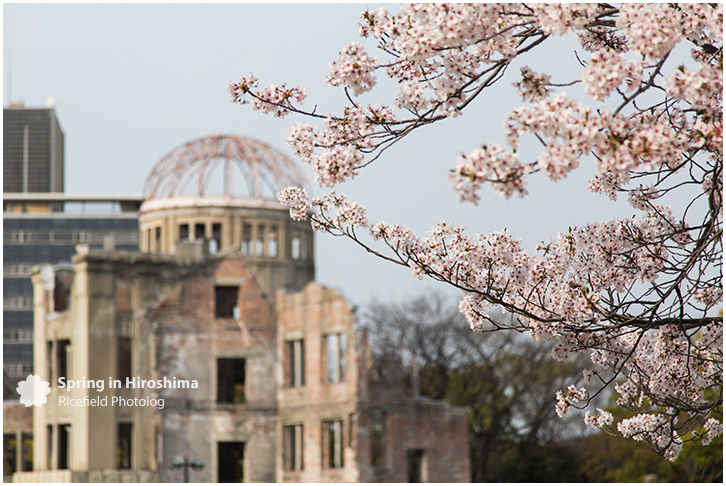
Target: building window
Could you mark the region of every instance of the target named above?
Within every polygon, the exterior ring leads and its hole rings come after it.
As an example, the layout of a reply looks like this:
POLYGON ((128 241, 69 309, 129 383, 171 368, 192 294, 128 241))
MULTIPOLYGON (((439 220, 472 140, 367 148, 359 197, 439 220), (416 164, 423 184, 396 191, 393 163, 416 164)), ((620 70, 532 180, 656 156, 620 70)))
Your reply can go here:
POLYGON ((218 476, 217 480, 219 483, 244 482, 244 453, 245 443, 241 442, 217 442, 218 452, 218 476))
POLYGON ((179 241, 184 243, 188 243, 190 241, 189 238, 189 224, 180 224, 179 227, 179 241))
POLYGON ((322 452, 322 464, 325 469, 343 468, 343 421, 341 420, 322 421, 322 442, 321 446, 322 452))
POLYGON ((58 469, 69 469, 69 464, 71 441, 71 424, 58 424, 58 469))
POLYGON ((16 434, 4 434, 3 438, 4 462, 3 476, 7 477, 12 476, 13 473, 17 471, 18 444, 16 434))
POLYGON ((290 387, 299 387, 304 386, 305 382, 304 376, 305 372, 304 361, 304 340, 285 341, 284 362, 285 384, 290 387))
POLYGON ((291 255, 292 259, 297 260, 301 259, 301 252, 302 252, 300 235, 297 233, 293 233, 291 241, 291 255))
POLYGON ((46 429, 47 439, 47 443, 46 441, 47 446, 46 455, 47 465, 47 469, 54 469, 53 460, 52 462, 53 454, 53 425, 47 425, 46 429))
POLYGON ((5 344, 33 344, 33 331, 30 329, 3 329, 3 340, 5 344))
POLYGON ((70 352, 70 340, 57 340, 57 378, 63 377, 67 379, 70 378, 68 366, 69 362, 70 352))
POLYGON ((407 472, 408 482, 412 482, 416 483, 427 482, 426 459, 425 454, 423 449, 407 450, 407 472))
POLYGON ((117 469, 131 469, 132 439, 132 423, 118 423, 117 448, 117 469))
POLYGON ((245 359, 226 358, 217 360, 217 374, 218 402, 223 403, 242 404, 246 402, 245 391, 245 359))
POLYGON ((353 447, 353 443, 355 430, 355 414, 351 412, 348 416, 348 439, 347 443, 348 447, 353 447))
POLYGON ((217 253, 221 248, 221 234, 222 232, 220 223, 213 223, 212 226, 212 237, 209 244, 209 250, 211 254, 217 253))
POLYGON ((161 252, 162 245, 161 240, 161 227, 156 227, 155 230, 155 246, 154 251, 157 252, 161 252))
POLYGON ((383 411, 377 410, 372 412, 371 416, 370 435, 370 445, 371 465, 374 467, 386 467, 387 448, 386 425, 386 415, 383 411))
POLYGON ((117 340, 117 369, 116 378, 124 381, 132 376, 132 342, 131 338, 125 337, 119 337, 117 340))
POLYGON ((235 318, 235 309, 238 305, 239 286, 215 286, 215 317, 220 318, 235 318))
POLYGON ((194 227, 194 241, 197 243, 202 243, 205 238, 205 227, 204 223, 196 223, 194 227))
POLYGON ((21 436, 22 444, 22 459, 21 466, 23 471, 33 471, 33 441, 32 434, 27 434, 23 433, 21 436))
POLYGON ((285 471, 301 471, 303 468, 303 424, 283 426, 283 458, 285 471))
POLYGON ((70 286, 56 274, 55 278, 53 294, 54 304, 54 311, 59 312, 65 311, 69 308, 70 300, 70 286))
POLYGON ((257 235, 255 247, 255 256, 264 256, 264 235, 265 227, 262 225, 258 225, 257 230, 257 235))
POLYGON ((48 341, 47 344, 47 357, 46 355, 47 361, 47 372, 48 380, 51 384, 56 382, 56 377, 54 373, 54 365, 53 367, 54 359, 54 348, 53 341, 48 341))
POLYGON ((346 335, 342 333, 328 334, 324 336, 326 353, 325 356, 325 367, 327 374, 326 382, 330 383, 336 383, 344 380, 345 368, 346 335))
POLYGON ((268 246, 268 256, 273 257, 277 257, 278 253, 278 226, 272 226, 269 231, 268 246))
POLYGON ((241 247, 241 253, 244 255, 251 255, 251 242, 252 238, 251 233, 251 224, 243 224, 242 238, 241 247))

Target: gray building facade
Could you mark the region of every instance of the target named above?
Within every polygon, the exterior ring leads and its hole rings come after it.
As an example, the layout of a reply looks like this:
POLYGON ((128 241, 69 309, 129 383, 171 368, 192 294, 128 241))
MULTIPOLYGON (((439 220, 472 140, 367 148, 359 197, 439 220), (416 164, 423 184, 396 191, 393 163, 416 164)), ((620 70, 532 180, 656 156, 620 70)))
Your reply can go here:
POLYGON ((83 244, 96 249, 107 249, 138 250, 138 211, 141 201, 140 196, 106 195, 70 195, 59 193, 3 193, 3 369, 6 376, 13 383, 25 378, 33 371, 33 292, 30 277, 30 268, 38 263, 69 263, 76 250, 76 245, 83 244))
POLYGON ((3 109, 3 193, 32 192, 64 192, 64 135, 53 108, 28 109, 21 105, 3 109))

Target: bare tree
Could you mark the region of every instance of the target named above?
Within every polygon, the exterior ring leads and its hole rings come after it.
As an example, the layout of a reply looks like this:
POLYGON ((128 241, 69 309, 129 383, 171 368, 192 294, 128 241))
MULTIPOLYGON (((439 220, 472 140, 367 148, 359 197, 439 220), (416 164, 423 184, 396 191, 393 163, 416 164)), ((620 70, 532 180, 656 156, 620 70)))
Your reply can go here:
MULTIPOLYGON (((486 481, 531 480, 535 470, 552 481, 560 481, 565 473, 564 464, 543 473, 544 465, 566 452, 566 446, 558 443, 582 433, 582 422, 571 417, 566 420, 558 419, 555 409, 555 393, 582 379, 577 363, 563 363, 551 360, 551 345, 534 342, 519 334, 503 333, 472 333, 466 320, 458 311, 456 300, 431 292, 400 302, 392 303, 372 302, 362 313, 361 323, 369 330, 375 357, 381 358, 399 358, 411 381, 418 381, 421 394, 468 409, 473 482, 486 481), (526 452, 529 461, 520 460, 526 452)), ((497 319, 506 319, 501 313, 496 313, 497 319)), ((412 394, 417 385, 411 384, 412 394)))

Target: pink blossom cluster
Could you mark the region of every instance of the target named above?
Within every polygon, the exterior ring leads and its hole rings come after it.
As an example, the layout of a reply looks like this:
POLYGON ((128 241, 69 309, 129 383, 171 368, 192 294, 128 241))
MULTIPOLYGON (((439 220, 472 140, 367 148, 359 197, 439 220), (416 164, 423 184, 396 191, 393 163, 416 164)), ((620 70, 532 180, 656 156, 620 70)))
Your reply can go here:
POLYGON ((357 174, 359 165, 363 160, 363 156, 361 152, 350 146, 346 145, 338 145, 324 149, 320 155, 316 156, 313 162, 314 178, 314 182, 323 187, 330 187, 349 179, 353 178, 357 174))
POLYGON ((371 36, 382 41, 385 50, 394 54, 397 60, 386 67, 386 73, 402 85, 397 104, 404 109, 421 110, 429 106, 435 106, 443 116, 457 116, 460 105, 467 100, 467 87, 472 79, 481 75, 481 70, 503 59, 509 59, 516 55, 518 43, 516 35, 521 13, 531 16, 530 12, 518 5, 488 4, 457 4, 437 5, 415 4, 404 9, 397 14, 390 14, 385 8, 364 12, 359 31, 363 37, 371 36))
POLYGON ((709 415, 720 406, 711 395, 723 385, 723 324, 714 314, 722 302, 723 79, 722 4, 482 4, 414 4, 394 13, 383 7, 362 14, 360 36, 376 39, 387 60, 372 59, 361 44, 350 43, 330 66, 329 83, 347 88, 355 97, 374 88, 377 74, 384 74, 400 86, 392 104, 364 105, 353 100, 337 115, 301 111, 304 90, 278 85, 261 88, 253 75, 229 86, 231 100, 280 117, 292 111, 320 121, 319 126, 297 122, 289 130, 285 141, 298 156, 311 163, 316 183, 329 188, 348 180, 413 130, 460 114, 502 77, 513 59, 546 45, 547 36, 575 34, 591 56, 580 78, 559 87, 581 84, 589 98, 585 105, 555 86, 550 75, 524 67, 515 85, 526 104, 507 113, 504 123, 506 146, 487 142, 460 156, 449 176, 455 192, 463 202, 478 203, 480 191, 488 184, 501 196, 526 195, 527 179, 541 172, 550 180, 562 180, 589 158, 596 169, 588 187, 615 200, 622 192, 637 215, 573 227, 529 252, 507 230, 469 235, 464 229, 442 221, 421 238, 404 225, 369 222, 364 207, 335 192, 310 200, 304 191, 289 188, 278 196, 296 219, 309 218, 314 229, 348 237, 388 261, 407 266, 417 278, 429 277, 452 285, 465 292, 459 307, 474 330, 511 327, 552 343, 552 357, 563 361, 587 353, 594 366, 582 372, 588 388, 571 386, 557 394, 557 414, 564 415, 573 407, 584 409, 602 389, 613 389, 619 405, 637 413, 615 425, 609 412, 585 413, 586 424, 646 442, 670 459, 675 458, 688 434, 705 443, 722 433, 722 424, 709 415), (690 43, 697 68, 671 66, 668 57, 678 43, 690 43), (492 321, 488 312, 496 306, 516 316, 509 325, 492 321), (542 146, 538 157, 527 161, 518 149, 531 141, 542 146), (664 204, 665 198, 682 190, 688 203, 674 209, 664 204), (367 232, 382 251, 358 238, 367 232), (703 424, 703 432, 694 432, 687 424, 703 424), (683 414, 691 415, 685 425, 676 419, 683 414))
POLYGON ((570 385, 566 391, 559 390, 556 394, 557 401, 556 406, 556 411, 559 417, 565 417, 571 407, 576 406, 580 402, 585 401, 587 397, 587 392, 585 388, 577 389, 574 385, 570 385))
POLYGON ((277 194, 278 201, 289 208, 291 218, 297 221, 307 220, 308 216, 308 212, 312 209, 312 205, 309 200, 306 190, 298 187, 288 187, 277 194))
POLYGON ((579 165, 579 157, 593 148, 593 143, 602 138, 601 131, 602 125, 599 118, 591 115, 592 111, 578 103, 564 93, 559 93, 552 99, 545 99, 531 106, 523 106, 508 114, 505 123, 505 137, 515 151, 519 146, 520 140, 526 133, 534 133, 546 142, 545 148, 535 164, 552 180, 557 180, 564 177, 579 165))
POLYGON ((284 83, 280 85, 273 84, 268 87, 259 87, 259 82, 257 77, 251 75, 248 77, 242 77, 239 83, 230 83, 227 89, 232 101, 242 104, 249 102, 245 99, 245 95, 257 88, 251 102, 253 109, 257 110, 263 113, 271 113, 280 118, 284 118, 293 107, 292 100, 298 103, 302 104, 306 98, 306 89, 298 87, 288 88, 284 83))
POLYGON ((617 428, 620 433, 626 438, 631 438, 637 441, 647 441, 656 445, 659 449, 664 450, 664 457, 672 461, 676 459, 682 448, 682 442, 669 425, 665 416, 657 414, 640 414, 634 417, 625 419, 618 423, 617 428))
POLYGON ((681 14, 673 5, 663 4, 624 4, 619 6, 619 14, 616 20, 616 27, 622 30, 623 34, 630 40, 629 47, 653 59, 659 59, 668 54, 682 38, 683 32, 681 25, 681 14))
POLYGON ((679 70, 666 80, 664 87, 670 96, 677 100, 684 101, 689 104, 692 109, 705 110, 712 112, 719 110, 723 103, 723 69, 721 65, 703 64, 698 72, 694 72, 684 67, 679 70))
POLYGON ((454 189, 461 200, 476 204, 479 199, 477 192, 485 182, 491 182, 497 193, 508 197, 515 192, 522 196, 526 194, 525 185, 526 181, 522 176, 525 170, 519 162, 517 155, 503 150, 499 144, 494 144, 477 148, 467 155, 461 154, 455 168, 449 177, 454 185, 454 189))
POLYGON ((537 73, 527 66, 523 66, 521 70, 522 79, 514 84, 518 89, 517 93, 522 97, 524 101, 531 102, 536 102, 546 98, 551 94, 552 89, 548 88, 551 82, 551 76, 548 74, 543 74, 537 73))
POLYGON ((533 4, 529 5, 536 15, 543 31, 547 34, 562 35, 581 29, 592 21, 600 10, 597 4, 589 3, 563 3, 559 4, 533 4))
POLYGON ((641 62, 637 60, 631 60, 627 65, 619 54, 610 50, 600 50, 593 53, 589 63, 582 75, 582 81, 585 87, 585 93, 597 102, 607 98, 613 90, 620 86, 624 79, 628 80, 627 92, 637 88, 641 82, 643 69, 641 62))
POLYGON ((585 415, 584 421, 586 424, 598 429, 609 426, 613 423, 613 417, 611 413, 603 410, 599 408, 596 409, 598 413, 594 415, 588 410, 585 415))
POLYGON ((424 89, 422 85, 418 83, 414 83, 410 81, 403 81, 401 84, 399 94, 395 101, 396 107, 408 110, 414 112, 418 112, 426 109, 430 103, 424 96, 424 89))
POLYGON ((709 445, 714 438, 723 435, 723 425, 714 418, 710 418, 704 425, 704 429, 706 430, 706 437, 702 441, 702 445, 709 445))
POLYGON ((330 67, 331 71, 328 79, 328 83, 333 86, 344 86, 352 91, 353 95, 357 96, 373 88, 376 83, 374 72, 377 66, 376 59, 369 56, 361 44, 357 43, 351 43, 341 51, 339 60, 331 63, 330 67))
POLYGON ((579 42, 583 49, 589 52, 594 52, 603 49, 608 49, 620 53, 628 51, 627 38, 621 32, 602 26, 593 26, 586 30, 582 30, 577 33, 579 42))
POLYGON ((310 162, 315 150, 316 138, 315 128, 311 125, 307 123, 295 123, 289 128, 285 141, 288 146, 292 148, 293 152, 305 162, 310 162))

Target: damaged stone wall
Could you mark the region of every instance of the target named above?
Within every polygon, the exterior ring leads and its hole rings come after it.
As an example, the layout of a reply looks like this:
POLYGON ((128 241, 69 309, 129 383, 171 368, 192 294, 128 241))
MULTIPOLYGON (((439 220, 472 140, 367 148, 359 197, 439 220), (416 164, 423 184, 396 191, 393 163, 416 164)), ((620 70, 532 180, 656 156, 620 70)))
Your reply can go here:
POLYGON ((277 379, 280 384, 280 410, 278 479, 285 482, 407 482, 414 480, 425 482, 470 482, 467 415, 464 409, 451 407, 446 402, 407 396, 400 360, 374 361, 365 331, 356 329, 354 315, 343 297, 335 290, 311 282, 299 293, 289 294, 278 292, 278 354, 281 358, 281 369, 277 379), (345 334, 346 340, 344 380, 331 384, 328 379, 329 351, 326 347, 326 335, 345 334), (341 420, 342 426, 343 465, 337 468, 326 467, 326 431, 324 425, 331 420, 341 420), (302 425, 303 435, 301 470, 295 470, 295 463, 284 456, 292 454, 286 442, 284 426, 302 425), (304 341, 304 386, 292 386, 290 354, 290 342, 304 341), (374 421, 378 421, 378 436, 374 439, 374 421), (372 448, 377 448, 377 458, 373 458, 372 448))
MULTIPOLYGON (((154 348, 156 352, 156 376, 198 381, 199 389, 162 389, 158 396, 165 399, 165 408, 160 414, 164 448, 161 475, 163 481, 178 482, 183 479, 183 470, 168 468, 169 461, 185 458, 204 462, 204 468, 190 471, 190 481, 219 482, 226 444, 239 445, 241 453, 242 480, 254 482, 275 482, 275 451, 277 420, 277 398, 274 377, 276 366, 275 344, 276 330, 274 309, 242 257, 234 252, 220 258, 212 258, 205 269, 181 281, 179 296, 170 296, 156 306, 149 318, 154 330, 154 348), (231 386, 220 373, 220 360, 226 360, 237 368, 243 367, 243 381, 230 401, 220 395, 220 389, 231 386), (236 288, 237 310, 230 316, 217 317, 215 291, 217 287, 236 288)), ((241 380, 242 370, 231 370, 241 380)))
POLYGON ((310 283, 299 293, 289 294, 278 292, 277 304, 279 333, 277 352, 281 358, 281 369, 277 379, 280 384, 280 421, 278 446, 279 450, 278 479, 287 482, 358 482, 359 475, 351 431, 354 430, 357 399, 358 353, 357 341, 352 311, 338 292, 315 283, 310 283), (292 365, 285 357, 287 343, 300 340, 304 341, 304 386, 291 386, 285 378, 285 369, 292 365), (291 470, 289 458, 284 457, 285 444, 282 427, 302 424, 303 435, 301 470, 291 470), (324 450, 324 422, 341 422, 342 467, 331 467, 331 461, 324 450), (345 336, 343 372, 338 381, 332 381, 328 373, 328 353, 326 336, 345 336))

